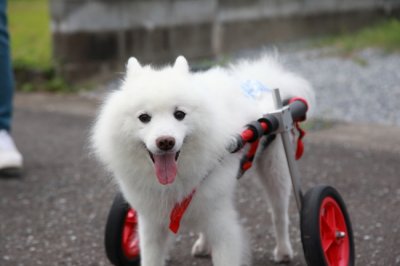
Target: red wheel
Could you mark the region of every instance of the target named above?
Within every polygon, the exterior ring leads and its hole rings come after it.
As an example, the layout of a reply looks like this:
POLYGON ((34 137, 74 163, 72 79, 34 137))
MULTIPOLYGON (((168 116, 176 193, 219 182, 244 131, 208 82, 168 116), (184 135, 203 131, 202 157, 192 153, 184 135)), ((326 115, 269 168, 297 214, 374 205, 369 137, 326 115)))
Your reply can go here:
POLYGON ((347 266, 347 262, 349 261, 350 243, 348 236, 349 235, 346 224, 345 218, 339 206, 335 200, 331 197, 326 197, 323 201, 321 205, 320 212, 320 234, 321 242, 325 257, 329 265, 334 265, 347 266))
POLYGON ((301 233, 303 248, 308 265, 346 266, 355 264, 353 235, 350 220, 344 203, 338 192, 334 188, 327 186, 318 186, 308 191, 303 200, 301 215, 301 233))
POLYGON ((125 221, 123 226, 122 237, 122 243, 121 243, 124 254, 127 258, 132 259, 138 258, 140 254, 139 245, 139 240, 137 232, 137 216, 136 212, 132 209, 130 208, 126 214, 125 221))
POLYGON ((137 232, 138 221, 136 211, 130 207, 121 194, 117 194, 114 200, 109 213, 106 226, 105 235, 105 247, 107 256, 111 263, 116 266, 140 266, 140 257, 139 240, 137 232))

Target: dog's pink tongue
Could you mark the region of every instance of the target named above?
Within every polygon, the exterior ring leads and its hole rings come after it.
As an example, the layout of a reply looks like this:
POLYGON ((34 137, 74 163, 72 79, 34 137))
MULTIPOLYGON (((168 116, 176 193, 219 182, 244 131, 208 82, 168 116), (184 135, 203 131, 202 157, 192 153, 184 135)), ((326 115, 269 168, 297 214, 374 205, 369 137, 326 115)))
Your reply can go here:
POLYGON ((173 153, 165 153, 167 154, 157 155, 153 155, 156 174, 158 179, 161 184, 166 185, 172 183, 175 179, 177 172, 177 164, 175 160, 175 156, 177 156, 173 153))

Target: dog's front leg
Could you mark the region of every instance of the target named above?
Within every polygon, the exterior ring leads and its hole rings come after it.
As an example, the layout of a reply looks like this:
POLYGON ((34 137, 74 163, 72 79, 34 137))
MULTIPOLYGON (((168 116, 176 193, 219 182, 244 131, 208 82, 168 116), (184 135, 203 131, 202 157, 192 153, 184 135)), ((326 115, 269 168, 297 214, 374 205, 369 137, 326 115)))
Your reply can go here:
POLYGON ((150 218, 144 217, 139 215, 139 234, 140 244, 141 266, 161 266, 165 265, 165 261, 168 256, 168 246, 172 239, 171 234, 168 230, 166 225, 165 227, 159 223, 150 218))
POLYGON ((212 260, 214 266, 233 266, 250 265, 250 256, 248 250, 249 245, 248 240, 243 231, 242 227, 239 223, 236 211, 233 208, 233 206, 225 206, 211 217, 209 217, 206 233, 211 248, 212 260))

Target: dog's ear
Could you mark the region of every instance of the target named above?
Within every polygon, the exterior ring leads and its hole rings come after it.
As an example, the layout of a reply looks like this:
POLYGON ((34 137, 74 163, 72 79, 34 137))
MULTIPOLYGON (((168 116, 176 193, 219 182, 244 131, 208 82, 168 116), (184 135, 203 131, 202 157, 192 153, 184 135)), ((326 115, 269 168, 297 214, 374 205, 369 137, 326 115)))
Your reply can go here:
POLYGON ((174 68, 179 70, 183 72, 189 72, 189 66, 187 61, 184 56, 181 55, 177 57, 174 64, 174 68))
POLYGON ((142 69, 142 67, 139 62, 135 57, 130 57, 128 61, 126 66, 127 70, 127 73, 136 73, 142 69))

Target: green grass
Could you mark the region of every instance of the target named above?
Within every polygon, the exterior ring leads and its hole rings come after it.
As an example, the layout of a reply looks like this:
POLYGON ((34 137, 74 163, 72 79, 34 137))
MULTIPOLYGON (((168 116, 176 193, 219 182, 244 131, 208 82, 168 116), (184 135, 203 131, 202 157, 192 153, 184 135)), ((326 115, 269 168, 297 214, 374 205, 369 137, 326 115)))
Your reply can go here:
POLYGON ((346 33, 340 34, 336 36, 324 38, 318 43, 324 46, 328 45, 329 46, 333 45, 343 52, 350 53, 354 51, 363 49, 369 47, 373 47, 380 48, 388 52, 400 52, 400 20, 392 18, 378 23, 360 30, 360 31, 353 33, 346 33))
POLYGON ((11 38, 11 49, 14 71, 15 69, 17 84, 17 89, 25 92, 34 91, 71 92, 77 89, 67 85, 63 79, 56 74, 52 57, 49 4, 49 0, 8 0, 8 10, 9 30, 11 38))
POLYGON ((28 68, 38 70, 47 70, 52 68, 50 26, 50 20, 48 0, 8 0, 8 9, 9 29, 11 37, 11 45, 14 68, 28 68))

